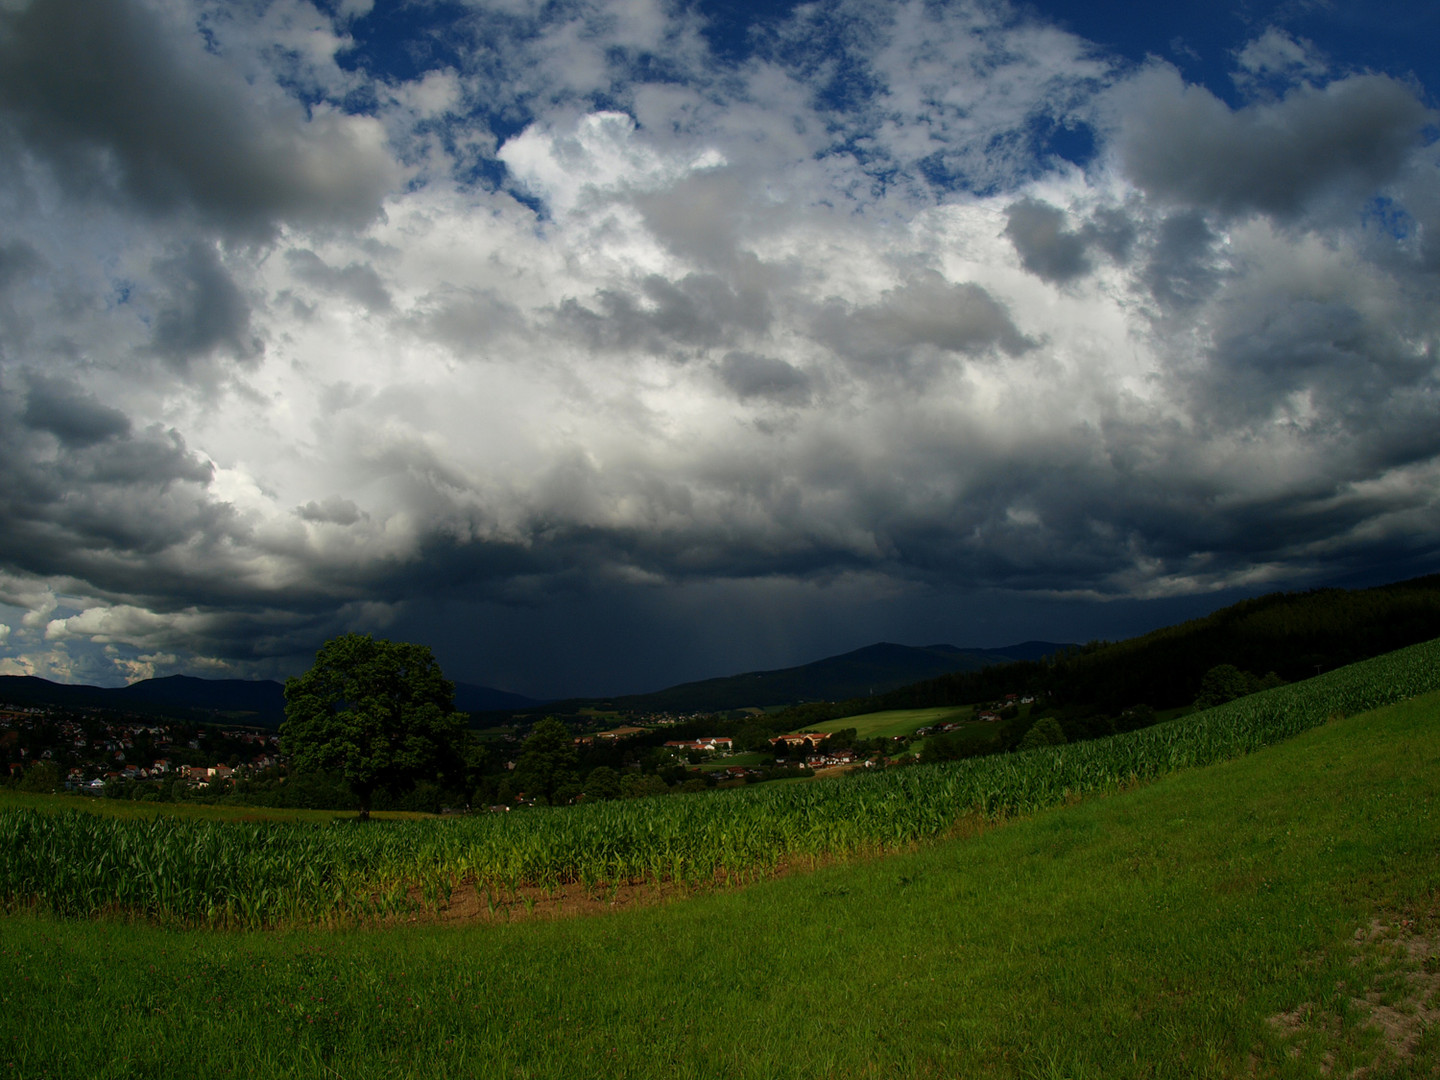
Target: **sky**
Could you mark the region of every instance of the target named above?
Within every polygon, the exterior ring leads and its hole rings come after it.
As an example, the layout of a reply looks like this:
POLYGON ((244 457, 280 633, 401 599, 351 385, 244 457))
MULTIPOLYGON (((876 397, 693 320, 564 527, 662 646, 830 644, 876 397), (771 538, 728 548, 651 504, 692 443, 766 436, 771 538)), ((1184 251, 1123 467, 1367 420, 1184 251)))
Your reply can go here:
POLYGON ((1440 7, 1427 0, 1251 0, 1206 4, 674 0, 0 0, 0 672, 106 685, 171 674, 260 678, 299 674, 325 639, 351 630, 430 645, 450 677, 541 697, 643 691, 702 677, 796 664, 882 640, 983 646, 1124 637, 1273 590, 1378 583, 1440 570, 1440 7))

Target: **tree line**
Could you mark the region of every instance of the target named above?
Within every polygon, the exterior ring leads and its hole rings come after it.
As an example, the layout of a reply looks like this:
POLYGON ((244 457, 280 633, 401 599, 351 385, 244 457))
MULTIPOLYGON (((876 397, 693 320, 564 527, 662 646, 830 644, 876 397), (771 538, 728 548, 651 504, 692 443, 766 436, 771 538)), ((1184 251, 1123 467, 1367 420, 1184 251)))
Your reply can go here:
POLYGON ((1440 636, 1440 575, 1433 575, 1361 591, 1330 588, 1291 593, 1279 592, 1241 602, 1200 618, 1119 642, 1096 641, 1038 661, 1019 661, 930 679, 883 694, 840 702, 810 703, 776 714, 780 722, 815 723, 832 718, 886 710, 972 704, 1003 699, 1008 693, 1039 695, 1058 706, 1115 713, 1142 704, 1161 710, 1192 704, 1200 697, 1203 682, 1210 670, 1227 664, 1262 681, 1269 675, 1287 683, 1440 636))
MULTIPOLYGON (((286 719, 281 729, 281 749, 290 759, 288 774, 247 780, 232 793, 242 801, 283 805, 352 806, 366 817, 373 808, 438 809, 440 805, 516 801, 562 803, 581 798, 633 797, 714 786, 717 777, 696 775, 662 741, 728 734, 739 751, 762 751, 769 769, 794 770, 793 764, 775 763, 771 738, 838 718, 876 711, 999 702, 1012 695, 1036 698, 1035 706, 1007 708, 997 725, 933 737, 926 743, 925 760, 939 760, 1014 749, 1039 742, 1077 741, 1149 725, 1163 711, 1191 705, 1205 706, 1440 636, 1440 575, 1364 590, 1323 589, 1263 596, 1128 641, 1091 643, 1039 661, 1019 661, 931 679, 883 694, 834 702, 814 702, 768 713, 702 717, 630 740, 600 740, 578 747, 568 727, 553 717, 538 721, 517 751, 478 738, 454 706, 454 690, 427 647, 349 634, 325 644, 310 671, 286 682, 286 719)), ((857 740, 852 730, 831 739, 870 755, 899 749, 889 740, 857 740)))

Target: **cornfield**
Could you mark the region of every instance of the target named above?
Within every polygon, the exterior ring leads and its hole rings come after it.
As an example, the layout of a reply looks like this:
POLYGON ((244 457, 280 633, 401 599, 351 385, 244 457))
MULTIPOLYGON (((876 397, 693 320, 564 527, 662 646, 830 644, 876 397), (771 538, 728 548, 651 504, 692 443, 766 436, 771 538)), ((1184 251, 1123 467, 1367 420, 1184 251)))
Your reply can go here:
POLYGON ((399 822, 370 825, 218 822, 174 817, 122 820, 73 811, 51 814, 23 809, 0 812, 0 904, 35 907, 68 917, 126 913, 179 924, 245 927, 346 922, 445 907, 457 886, 470 885, 494 902, 513 903, 522 890, 577 885, 597 891, 628 884, 756 879, 785 862, 893 850, 943 833, 968 814, 994 819, 1023 814, 1184 769, 1226 760, 1291 737, 1336 716, 1354 714, 1440 688, 1440 639, 1136 732, 1066 746, 855 776, 836 782, 779 785, 457 819, 399 822))

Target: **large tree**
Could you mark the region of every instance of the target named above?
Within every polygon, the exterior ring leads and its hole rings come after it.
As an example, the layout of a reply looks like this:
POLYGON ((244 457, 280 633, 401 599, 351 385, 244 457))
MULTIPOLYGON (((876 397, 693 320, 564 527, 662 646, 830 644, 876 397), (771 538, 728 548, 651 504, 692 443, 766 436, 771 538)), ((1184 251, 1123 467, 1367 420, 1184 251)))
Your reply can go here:
POLYGON ((513 784, 529 798, 545 803, 569 800, 556 798, 562 792, 569 796, 578 793, 580 785, 573 737, 562 721, 552 716, 539 721, 521 748, 513 774, 513 784))
POLYGON ((435 779, 461 759, 465 730, 462 714, 454 712, 454 684, 445 678, 428 647, 373 638, 368 635, 350 634, 330 640, 319 650, 313 667, 304 675, 286 680, 286 718, 281 727, 281 746, 298 772, 327 770, 343 777, 359 799, 361 819, 368 819, 373 795, 378 789, 401 790, 422 779, 435 779))

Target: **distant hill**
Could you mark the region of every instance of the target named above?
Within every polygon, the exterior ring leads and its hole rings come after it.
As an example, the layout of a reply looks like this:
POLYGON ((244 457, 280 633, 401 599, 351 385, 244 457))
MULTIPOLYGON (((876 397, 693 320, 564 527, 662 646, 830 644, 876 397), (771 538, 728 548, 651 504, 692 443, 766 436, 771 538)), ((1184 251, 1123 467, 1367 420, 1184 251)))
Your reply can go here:
MULTIPOLYGON (((18 705, 46 705, 65 708, 96 708, 193 721, 223 721, 264 726, 277 726, 284 720, 284 685, 272 680, 207 679, 175 674, 115 688, 62 684, 31 676, 0 676, 0 702, 18 705)), ((456 708, 467 713, 532 707, 541 703, 533 699, 478 685, 456 684, 456 708)))
POLYGON ((1353 590, 1330 588, 1291 593, 1274 593, 1237 603, 1202 617, 1119 642, 1101 642, 1067 650, 1042 663, 1024 661, 984 671, 950 673, 875 697, 873 708, 910 708, 991 700, 1007 692, 1042 690, 1060 704, 1113 712, 1140 703, 1160 709, 1194 702, 1206 671, 1226 663, 1258 676, 1273 672, 1289 682, 1440 636, 1440 574, 1382 586, 1353 590))
POLYGON ((597 700, 581 699, 547 706, 557 711, 574 710, 586 705, 601 705, 623 711, 691 713, 783 705, 819 700, 834 700, 877 694, 947 673, 973 671, 995 664, 1037 659, 1067 647, 1056 643, 1031 641, 999 649, 959 648, 946 644, 917 647, 888 643, 879 643, 796 667, 754 672, 687 683, 650 693, 597 700))
POLYGON ((475 684, 456 683, 455 705, 458 710, 471 713, 526 709, 542 705, 542 701, 517 694, 475 684))
POLYGON ((56 683, 32 676, 0 676, 0 702, 17 705, 40 705, 78 709, 97 709, 190 721, 227 721, 273 727, 283 720, 284 701, 282 684, 272 681, 244 680, 214 680, 178 675, 137 682, 124 687, 111 688, 56 683))
POLYGON ((111 691, 117 700, 160 708, 171 708, 226 715, 233 718, 249 717, 251 722, 272 725, 283 721, 284 707, 283 684, 269 680, 207 679, 181 675, 144 680, 111 691))

